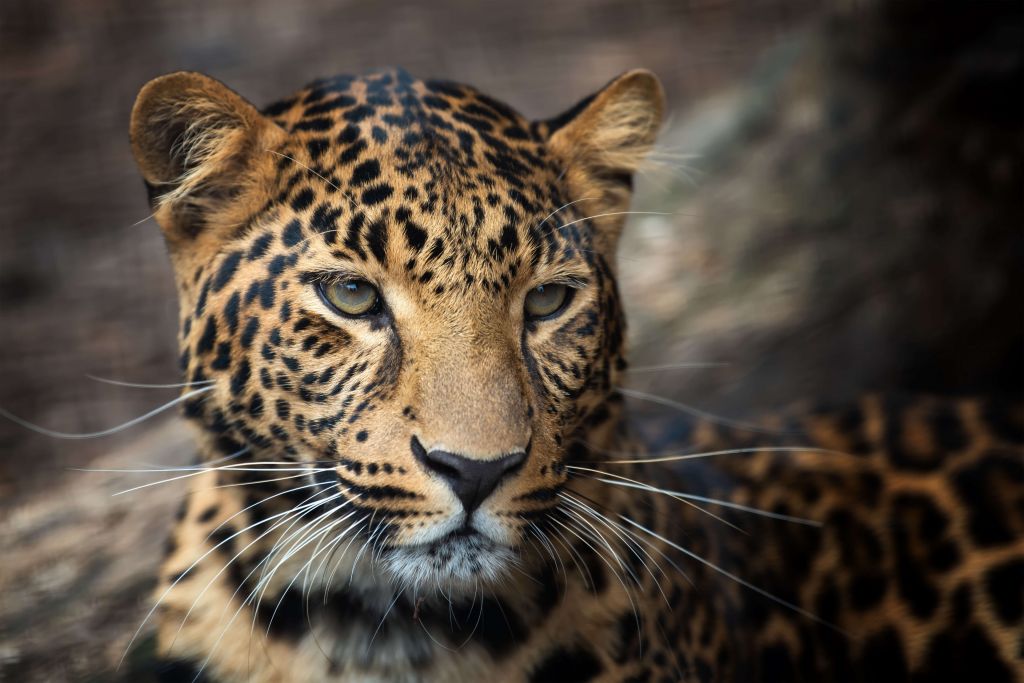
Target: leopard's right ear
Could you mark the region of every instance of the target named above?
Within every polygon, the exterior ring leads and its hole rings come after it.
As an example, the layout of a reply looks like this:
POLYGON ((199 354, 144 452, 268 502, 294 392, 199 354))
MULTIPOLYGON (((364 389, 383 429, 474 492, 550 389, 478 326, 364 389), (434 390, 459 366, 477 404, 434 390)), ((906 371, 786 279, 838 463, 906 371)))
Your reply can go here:
POLYGON ((255 204, 269 191, 268 180, 273 177, 276 158, 267 151, 278 147, 288 135, 283 129, 261 114, 253 105, 215 79, 195 72, 177 72, 153 79, 140 90, 131 115, 130 134, 133 153, 149 190, 151 203, 172 253, 197 242, 223 239, 226 231, 244 221, 255 204))

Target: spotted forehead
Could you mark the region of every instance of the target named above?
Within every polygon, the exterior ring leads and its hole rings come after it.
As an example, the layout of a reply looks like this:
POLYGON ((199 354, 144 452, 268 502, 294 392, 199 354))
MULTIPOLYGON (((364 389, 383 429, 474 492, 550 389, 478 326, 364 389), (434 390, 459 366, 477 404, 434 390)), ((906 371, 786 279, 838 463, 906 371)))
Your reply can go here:
MULTIPOLYGON (((560 164, 552 158, 536 128, 511 108, 467 86, 448 82, 415 80, 401 69, 363 77, 341 76, 315 82, 293 96, 265 108, 264 113, 291 133, 279 160, 280 201, 302 215, 309 214, 307 229, 322 235, 324 243, 358 258, 384 261, 390 230, 398 228, 404 248, 413 253, 405 267, 411 270, 420 253, 435 266, 430 272, 505 264, 505 269, 483 285, 509 280, 522 265, 554 262, 581 255, 566 247, 588 241, 579 229, 558 230, 572 211, 544 222, 549 213, 569 202, 562 187, 560 164)), ((295 232, 304 228, 301 222, 291 227, 295 232)))

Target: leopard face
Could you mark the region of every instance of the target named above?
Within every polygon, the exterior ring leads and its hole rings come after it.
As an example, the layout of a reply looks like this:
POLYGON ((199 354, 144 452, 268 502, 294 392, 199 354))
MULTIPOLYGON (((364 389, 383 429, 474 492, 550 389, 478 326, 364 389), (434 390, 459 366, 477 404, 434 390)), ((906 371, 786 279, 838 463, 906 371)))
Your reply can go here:
POLYGON ((558 503, 568 454, 587 429, 600 429, 605 404, 623 364, 623 322, 615 285, 613 252, 629 197, 628 179, 654 139, 662 112, 661 87, 648 72, 630 72, 556 119, 533 124, 508 107, 464 85, 418 80, 396 70, 367 77, 323 80, 260 112, 221 84, 199 74, 177 73, 153 81, 141 93, 132 118, 132 140, 175 266, 181 305, 181 364, 190 384, 186 412, 201 428, 208 451, 280 468, 279 487, 298 497, 329 496, 336 534, 352 534, 373 548, 374 561, 401 585, 470 590, 511 570, 534 525, 543 525, 558 503))

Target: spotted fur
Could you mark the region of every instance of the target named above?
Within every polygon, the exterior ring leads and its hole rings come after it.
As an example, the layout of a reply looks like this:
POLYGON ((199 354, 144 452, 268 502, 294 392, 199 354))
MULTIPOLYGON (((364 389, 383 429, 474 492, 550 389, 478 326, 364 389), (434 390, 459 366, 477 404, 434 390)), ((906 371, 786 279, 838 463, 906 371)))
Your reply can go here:
POLYGON ((693 452, 743 451, 670 463, 641 461, 643 448, 627 431, 618 387, 624 367, 624 322, 615 283, 615 250, 630 195, 630 180, 657 133, 663 109, 661 87, 649 72, 629 72, 559 117, 536 123, 467 85, 417 80, 400 70, 321 80, 260 112, 222 84, 199 74, 177 72, 144 87, 132 116, 132 142, 175 268, 181 305, 181 367, 189 386, 185 412, 196 426, 202 461, 169 542, 155 613, 165 679, 232 681, 386 681, 936 680, 961 673, 986 680, 1019 680, 1024 514, 1021 412, 994 404, 924 400, 894 406, 874 397, 844 413, 819 413, 757 430, 688 424, 693 452), (368 317, 345 317, 320 296, 323 285, 354 278, 377 287, 383 304, 368 317), (485 470, 513 459, 475 510, 455 488, 452 467, 485 470), (524 316, 523 300, 532 287, 561 282, 573 293, 559 314, 539 321, 524 316), (691 496, 656 494, 635 481, 691 496))

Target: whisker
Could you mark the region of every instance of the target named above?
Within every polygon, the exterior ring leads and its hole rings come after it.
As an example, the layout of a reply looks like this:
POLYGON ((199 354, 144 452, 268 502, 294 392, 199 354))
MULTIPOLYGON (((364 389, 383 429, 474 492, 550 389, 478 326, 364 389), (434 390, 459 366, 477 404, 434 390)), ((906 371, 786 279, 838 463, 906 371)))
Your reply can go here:
POLYGON ((622 520, 648 534, 680 552, 728 578, 766 598, 795 612, 813 621, 829 628, 849 638, 849 634, 838 626, 827 621, 802 608, 795 604, 778 597, 771 593, 745 580, 676 543, 653 531, 633 520, 620 514, 619 516, 622 520))
POLYGON ((542 236, 556 232, 573 225, 590 220, 598 218, 622 215, 656 215, 660 216, 683 215, 675 212, 637 211, 618 211, 614 212, 607 212, 588 216, 565 223, 556 226, 542 236))
MULTIPOLYGON (((249 604, 251 599, 261 587, 257 583, 257 586, 239 606, 228 622, 221 631, 220 635, 214 643, 210 651, 199 669, 193 682, 197 681, 202 674, 212 657, 218 648, 220 643, 223 639, 229 629, 243 609, 249 604)), ((246 583, 257 570, 266 562, 270 555, 268 554, 261 562, 257 564, 241 582, 232 595, 230 600, 226 602, 220 618, 223 619, 223 614, 227 609, 231 602, 246 583)), ((258 601, 253 611, 253 625, 260 607, 258 601)), ((274 551, 281 542, 279 539, 274 546, 274 551)), ((299 519, 295 519, 289 527, 290 529, 299 519)), ((252 629, 250 632, 250 644, 251 646, 252 629)), ((191 609, 195 607, 196 602, 194 601, 191 609)), ((274 572, 280 565, 280 564, 275 567, 274 572)), ((262 593, 260 593, 260 599, 262 599, 262 593)), ((184 619, 181 625, 184 626, 184 619)), ((180 634, 181 627, 178 629, 180 634)), ((341 495, 341 493, 337 493, 336 495, 341 495)), ((208 589, 210 584, 206 585, 208 589)), ((271 576, 274 575, 272 571, 271 576)), ((322 501, 322 503, 327 501, 322 501)))
POLYGON ((568 202, 564 204, 550 213, 542 220, 537 224, 535 229, 540 229, 548 220, 561 211, 570 206, 586 201, 592 201, 596 199, 587 197, 568 202))
MULTIPOLYGON (((767 452, 799 453, 803 452, 828 454, 848 456, 846 452, 829 449, 810 447, 748 447, 695 453, 660 456, 645 458, 635 458, 615 460, 602 460, 597 464, 611 464, 622 465, 673 462, 712 457, 722 455, 767 452)), ((602 451, 611 455, 628 455, 628 452, 616 451, 602 451)))
POLYGON ((638 549, 651 561, 663 576, 665 573, 655 559, 643 548, 626 536, 619 530, 618 525, 613 523, 595 509, 572 496, 564 493, 557 494, 568 502, 568 503, 599 522, 609 529, 640 562, 654 581, 667 605, 672 609, 668 598, 664 591, 658 578, 637 550, 638 549))
POLYGON ((80 439, 98 438, 114 434, 136 425, 174 406, 202 393, 212 390, 214 386, 208 386, 190 391, 142 415, 122 424, 108 429, 86 433, 70 433, 51 430, 27 421, 9 412, 5 408, 0 408, 0 415, 13 422, 31 431, 54 438, 71 440, 80 439))
MULTIPOLYGON (((293 509, 271 516, 252 524, 221 541, 198 558, 174 581, 164 591, 144 618, 129 641, 118 663, 118 668, 122 665, 128 653, 144 627, 149 620, 176 585, 207 557, 214 552, 222 545, 230 542, 237 536, 254 527, 265 523, 279 516, 294 513, 295 507, 293 509)), ((270 527, 265 534, 274 529, 270 527)), ((263 538, 262 535, 256 539, 263 538)))
MULTIPOLYGON (((267 518, 263 522, 279 517, 284 517, 267 529, 239 551, 215 574, 194 599, 189 609, 184 616, 171 642, 170 648, 176 640, 192 612, 209 589, 223 573, 249 549, 263 538, 285 523, 299 511, 300 507, 305 507, 299 517, 303 516, 310 511, 325 504, 333 498, 342 495, 339 493, 324 500, 312 502, 307 505, 294 508, 267 518)), ((251 526, 236 533, 232 538, 255 526, 251 526)), ((202 558, 192 565, 197 565, 202 558)), ((309 498, 316 498, 315 494, 309 498)))
MULTIPOLYGON (((674 498, 737 531, 746 535, 746 531, 725 519, 697 505, 693 502, 684 498, 677 496, 669 496, 674 498)), ((591 470, 607 476, 613 476, 635 484, 635 488, 641 488, 647 490, 653 490, 655 488, 638 481, 598 470, 591 470)), ((567 467, 576 470, 587 470, 590 468, 585 468, 567 465, 567 467)), ((615 482, 605 482, 608 483, 617 483, 615 482)), ((597 477, 589 477, 595 479, 597 477)))
POLYGON ((669 407, 716 424, 742 430, 775 435, 798 434, 802 431, 790 431, 773 429, 737 420, 721 417, 707 411, 661 396, 623 387, 617 387, 616 390, 624 396, 647 401, 664 406, 669 407))
MULTIPOLYGON (((694 583, 682 568, 667 554, 657 545, 649 539, 613 520, 607 515, 602 514, 602 516, 608 523, 612 524, 633 539, 638 544, 642 544, 647 546, 654 550, 676 570, 690 585, 695 587, 694 583)), ((581 492, 566 487, 566 490, 588 500, 595 505, 602 507, 610 512, 614 513, 614 511, 592 499, 581 492)), ((654 565, 658 566, 656 560, 654 565)), ((659 570, 663 572, 659 565, 659 570)))
POLYGON ((608 480, 602 477, 590 476, 589 478, 608 484, 663 494, 673 498, 698 501, 738 510, 765 517, 819 528, 823 526, 822 522, 764 510, 724 500, 705 497, 700 495, 664 489, 613 474, 587 468, 566 466, 570 469, 596 472, 606 476, 611 476, 625 481, 608 480))
POLYGON ((624 372, 630 374, 642 374, 660 372, 669 370, 684 369, 701 369, 722 367, 726 367, 732 364, 725 362, 685 362, 679 363, 629 367, 624 372))
MULTIPOLYGON (((113 493, 112 496, 116 496, 121 495, 142 489, 167 483, 174 481, 194 477, 212 471, 217 471, 222 468, 211 468, 207 469, 200 469, 189 473, 163 479, 155 482, 151 482, 113 493)), ((297 468, 293 470, 255 470, 239 468, 231 468, 230 466, 222 469, 222 471, 272 471, 277 472, 298 471, 302 474, 283 478, 288 479, 307 474, 312 474, 321 471, 329 471, 329 468, 297 468)), ((246 482, 240 485, 248 485, 246 482)))
MULTIPOLYGON (((575 524, 571 527, 565 526, 558 519, 553 519, 554 522, 562 526, 568 530, 579 539, 598 557, 606 564, 611 572, 619 582, 623 589, 631 605, 638 630, 640 629, 640 623, 639 614, 632 593, 620 574, 612 565, 608 559, 582 536, 572 529, 577 525, 575 524)), ((621 566, 623 562, 614 551, 610 551, 612 555, 621 566)), ((586 527, 579 527, 582 531, 586 532, 586 527)), ((558 510, 564 514, 568 511, 560 509, 558 510)), ((602 535, 598 534, 598 537, 604 540, 602 535)))
POLYGON ((313 174, 319 178, 331 187, 340 192, 349 200, 352 208, 356 208, 358 205, 355 199, 346 191, 308 166, 288 155, 270 149, 266 149, 267 152, 289 160, 313 174))
POLYGON ((132 388, 155 389, 159 389, 182 388, 194 386, 207 386, 215 383, 216 380, 207 380, 179 383, 145 383, 131 382, 101 377, 89 374, 85 374, 86 378, 102 383, 117 386, 132 388))

